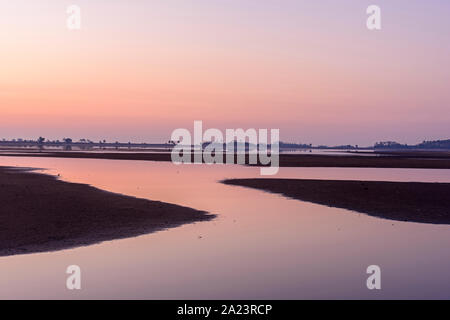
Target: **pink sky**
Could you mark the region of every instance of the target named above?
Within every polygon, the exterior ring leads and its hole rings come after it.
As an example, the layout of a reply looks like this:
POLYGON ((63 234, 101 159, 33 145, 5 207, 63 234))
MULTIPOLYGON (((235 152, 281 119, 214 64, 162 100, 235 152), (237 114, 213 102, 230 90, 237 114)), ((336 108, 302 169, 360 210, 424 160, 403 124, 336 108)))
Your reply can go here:
POLYGON ((382 31, 369 31, 366 27, 365 1, 259 1, 221 1, 215 0, 181 1, 86 1, 17 0, 0 2, 0 101, 1 115, 0 138, 36 138, 41 135, 53 139, 65 137, 115 140, 159 142, 169 140, 171 131, 179 127, 192 128, 193 120, 203 120, 205 127, 230 128, 280 128, 281 140, 319 144, 369 144, 386 139, 414 143, 427 139, 450 138, 450 18, 450 5, 445 1, 372 1, 382 8, 382 31), (78 4, 82 10, 82 31, 66 30, 66 9, 69 4, 78 4))

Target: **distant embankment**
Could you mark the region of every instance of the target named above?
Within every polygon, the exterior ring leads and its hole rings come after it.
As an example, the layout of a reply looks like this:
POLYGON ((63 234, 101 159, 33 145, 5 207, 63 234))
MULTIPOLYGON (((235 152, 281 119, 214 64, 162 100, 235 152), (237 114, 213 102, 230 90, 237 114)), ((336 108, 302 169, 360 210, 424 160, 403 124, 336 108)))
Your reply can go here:
POLYGON ((380 155, 350 156, 340 155, 336 156, 330 155, 294 155, 288 154, 280 156, 280 167, 352 167, 375 168, 404 168, 427 169, 450 169, 450 154, 444 155, 442 153, 438 154, 434 157, 429 155, 422 156, 416 153, 412 153, 408 154, 392 154, 380 155))
MULTIPOLYGON (((326 155, 310 154, 306 155, 302 154, 280 154, 280 167, 354 167, 377 168, 391 168, 450 169, 450 155, 441 153, 436 153, 434 157, 428 153, 424 156, 419 153, 400 154, 378 155, 367 155, 363 156, 353 155, 326 155)), ((171 153, 142 153, 120 152, 103 152, 99 153, 93 152, 34 152, 27 152, 1 153, 0 156, 29 157, 75 158, 122 160, 163 161, 171 161, 171 153)))

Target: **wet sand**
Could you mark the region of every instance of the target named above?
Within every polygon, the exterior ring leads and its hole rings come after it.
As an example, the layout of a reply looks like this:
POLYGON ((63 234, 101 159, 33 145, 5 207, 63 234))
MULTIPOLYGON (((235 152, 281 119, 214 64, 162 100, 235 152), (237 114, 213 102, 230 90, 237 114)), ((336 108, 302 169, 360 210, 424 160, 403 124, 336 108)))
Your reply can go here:
POLYGON ((64 182, 59 180, 52 176, 35 173, 28 170, 4 167, 0 167, 0 256, 50 251, 70 248, 98 243, 102 241, 132 237, 179 226, 184 224, 210 220, 216 216, 189 208, 156 201, 152 201, 103 191, 88 185, 64 182))
MULTIPOLYGON (((299 154, 280 154, 280 167, 353 167, 376 168, 400 168, 435 169, 450 169, 450 155, 445 155, 445 153, 436 153, 436 157, 430 156, 430 153, 424 154, 420 152, 409 152, 408 154, 382 155, 366 155, 362 156, 354 155, 321 155, 313 154, 309 155, 299 154)), ((62 151, 54 152, 29 152, 0 153, 0 156, 31 157, 70 158, 93 159, 128 160, 153 161, 171 161, 171 153, 144 153, 122 152, 66 152, 62 151)))
POLYGON ((450 224, 450 183, 427 183, 403 182, 357 181, 319 180, 285 179, 230 179, 221 182, 229 185, 249 187, 258 189, 273 193, 278 193, 291 198, 323 205, 347 209, 377 217, 394 220, 438 224, 450 224))

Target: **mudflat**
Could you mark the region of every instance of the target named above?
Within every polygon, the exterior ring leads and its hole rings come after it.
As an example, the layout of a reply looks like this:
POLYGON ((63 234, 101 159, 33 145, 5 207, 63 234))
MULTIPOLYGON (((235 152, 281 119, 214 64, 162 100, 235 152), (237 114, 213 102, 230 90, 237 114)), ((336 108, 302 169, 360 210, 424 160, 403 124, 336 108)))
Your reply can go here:
POLYGON ((136 198, 104 191, 88 185, 64 182, 52 176, 35 173, 29 170, 5 167, 0 167, 0 256, 50 251, 70 248, 98 243, 104 241, 132 237, 179 226, 184 224, 212 220, 215 216, 202 211, 162 202, 136 198))
POLYGON ((450 224, 450 183, 427 183, 405 182, 361 181, 321 180, 286 179, 230 179, 221 182, 230 185, 248 187, 281 194, 291 198, 323 205, 347 209, 382 218, 394 220, 438 224, 450 224))

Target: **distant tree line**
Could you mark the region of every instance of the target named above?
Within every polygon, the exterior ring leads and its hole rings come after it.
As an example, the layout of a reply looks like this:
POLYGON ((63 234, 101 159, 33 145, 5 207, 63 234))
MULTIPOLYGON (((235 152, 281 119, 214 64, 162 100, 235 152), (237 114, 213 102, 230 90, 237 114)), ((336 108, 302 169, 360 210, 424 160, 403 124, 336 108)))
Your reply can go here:
MULTIPOLYGON (((0 140, 0 146, 17 147, 37 147, 42 150, 45 147, 62 147, 68 151, 73 147, 77 147, 83 149, 89 149, 94 147, 107 148, 130 148, 134 147, 139 148, 171 148, 179 142, 171 141, 164 143, 155 144, 149 143, 135 143, 129 142, 125 143, 117 142, 107 142, 105 139, 98 142, 94 142, 88 139, 81 139, 77 142, 70 138, 64 138, 61 140, 51 140, 40 137, 35 140, 17 139, 8 140, 4 139, 0 140)), ((384 141, 378 142, 372 147, 361 147, 357 145, 348 145, 328 146, 324 145, 314 146, 312 144, 285 142, 279 142, 280 149, 337 149, 346 150, 391 149, 411 149, 437 149, 450 150, 450 139, 444 140, 424 141, 421 143, 414 145, 402 144, 395 141, 384 141)), ((247 148, 252 147, 246 142, 241 145, 247 148)), ((203 146, 204 147, 212 142, 205 142, 203 146)), ((241 143, 234 142, 235 145, 240 145, 241 143)))
POLYGON ((19 138, 10 140, 4 139, 0 140, 0 146, 7 147, 33 147, 37 147, 42 150, 46 147, 58 147, 62 148, 66 150, 71 150, 73 146, 80 149, 103 148, 133 148, 131 147, 140 148, 168 148, 173 147, 173 144, 167 143, 160 143, 156 144, 146 143, 131 143, 133 142, 122 143, 117 141, 115 142, 108 142, 105 140, 101 140, 98 142, 94 142, 88 139, 82 139, 75 141, 71 138, 64 138, 61 140, 51 140, 40 137, 35 140, 30 140, 19 138))
MULTIPOLYGON (((279 145, 280 148, 289 149, 340 149, 344 150, 360 149, 359 145, 348 145, 328 146, 324 145, 314 146, 312 144, 298 143, 280 142, 279 145)), ((366 148, 361 148, 363 149, 368 149, 366 148)))
POLYGON ((445 140, 423 141, 422 143, 414 145, 403 144, 393 141, 377 142, 374 146, 375 149, 441 149, 450 150, 450 139, 445 140))

